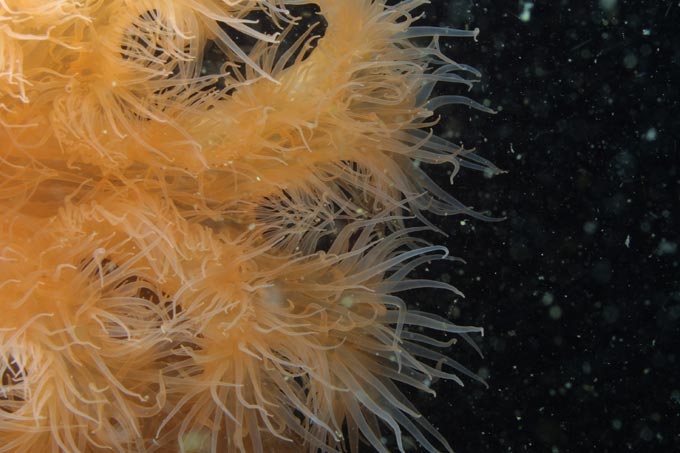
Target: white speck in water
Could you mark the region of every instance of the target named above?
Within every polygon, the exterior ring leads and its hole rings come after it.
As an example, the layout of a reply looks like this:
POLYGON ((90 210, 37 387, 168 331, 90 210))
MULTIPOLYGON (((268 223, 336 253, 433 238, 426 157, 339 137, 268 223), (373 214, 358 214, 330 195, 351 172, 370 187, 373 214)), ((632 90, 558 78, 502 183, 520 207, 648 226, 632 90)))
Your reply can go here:
POLYGON ((534 2, 526 2, 521 6, 523 7, 522 11, 518 16, 521 21, 526 23, 531 21, 531 12, 534 6, 534 2))

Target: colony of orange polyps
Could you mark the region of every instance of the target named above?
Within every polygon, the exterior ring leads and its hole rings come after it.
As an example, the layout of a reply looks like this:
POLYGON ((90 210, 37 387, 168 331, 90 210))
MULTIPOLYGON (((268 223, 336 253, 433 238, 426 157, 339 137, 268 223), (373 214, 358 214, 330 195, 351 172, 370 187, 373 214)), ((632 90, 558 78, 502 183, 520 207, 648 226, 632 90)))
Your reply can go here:
POLYGON ((432 260, 449 259, 447 250, 414 237, 418 230, 434 228, 423 214, 475 214, 428 178, 418 164, 450 164, 453 177, 460 167, 494 170, 485 160, 432 134, 435 108, 451 104, 489 110, 462 96, 430 96, 435 83, 450 82, 470 87, 477 71, 450 58, 441 43, 476 35, 476 31, 417 26, 417 8, 426 1, 338 0, 6 0, 0 3, 0 196, 0 452, 200 452, 357 451, 364 443, 381 452, 404 451, 416 441, 425 451, 452 451, 446 439, 400 391, 405 385, 432 394, 429 383, 440 378, 462 382, 457 375, 476 376, 438 350, 482 329, 455 325, 442 316, 418 311, 398 296, 403 291, 426 287, 458 292, 447 283, 409 278, 411 270, 432 260))

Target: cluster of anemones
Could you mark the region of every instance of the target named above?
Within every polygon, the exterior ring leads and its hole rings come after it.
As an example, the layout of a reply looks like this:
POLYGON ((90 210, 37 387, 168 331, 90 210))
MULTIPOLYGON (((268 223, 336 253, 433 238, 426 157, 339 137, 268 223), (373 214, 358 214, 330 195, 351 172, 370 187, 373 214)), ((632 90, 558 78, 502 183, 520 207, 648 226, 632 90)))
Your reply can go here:
POLYGON ((493 169, 485 160, 430 133, 428 119, 439 105, 458 104, 489 110, 462 96, 429 96, 436 82, 471 84, 477 72, 448 58, 439 48, 439 37, 475 37, 476 31, 414 26, 413 10, 426 1, 307 0, 6 0, 0 8, 0 451, 152 451, 269 452, 303 447, 310 452, 358 451, 362 441, 383 452, 407 449, 403 438, 410 435, 427 451, 450 450, 448 443, 397 388, 401 384, 432 393, 428 384, 437 377, 459 381, 457 374, 475 375, 436 350, 454 342, 430 337, 426 329, 465 338, 481 329, 454 325, 443 317, 410 309, 397 293, 424 287, 457 291, 446 283, 408 278, 414 268, 433 259, 447 259, 448 251, 412 236, 418 230, 432 227, 422 214, 474 214, 431 181, 417 163, 450 163, 455 174, 460 166, 493 169), (405 227, 407 216, 426 225, 405 227), (387 432, 395 447, 384 446, 387 432))

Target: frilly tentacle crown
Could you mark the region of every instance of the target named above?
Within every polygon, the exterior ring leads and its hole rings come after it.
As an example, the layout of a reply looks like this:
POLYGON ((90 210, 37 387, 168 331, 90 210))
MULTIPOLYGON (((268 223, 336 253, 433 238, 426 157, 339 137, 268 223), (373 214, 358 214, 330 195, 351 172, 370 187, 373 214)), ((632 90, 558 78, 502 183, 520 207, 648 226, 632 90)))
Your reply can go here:
POLYGON ((453 61, 439 45, 446 40, 475 37, 478 32, 415 25, 421 0, 115 0, 0 0, 0 225, 0 452, 276 452, 285 451, 358 452, 363 443, 380 452, 405 451, 416 442, 426 451, 451 451, 448 441, 401 392, 407 386, 430 394, 432 380, 480 379, 440 351, 461 338, 475 347, 470 335, 482 329, 456 325, 439 315, 414 310, 398 295, 409 289, 436 288, 460 294, 451 284, 408 277, 415 268, 432 260, 449 259, 447 250, 414 237, 416 231, 435 228, 423 214, 480 216, 437 186, 418 164, 450 164, 453 177, 460 167, 497 171, 488 161, 431 133, 436 108, 450 104, 490 111, 464 96, 431 96, 434 85, 443 81, 469 88, 479 75, 473 68, 453 61))

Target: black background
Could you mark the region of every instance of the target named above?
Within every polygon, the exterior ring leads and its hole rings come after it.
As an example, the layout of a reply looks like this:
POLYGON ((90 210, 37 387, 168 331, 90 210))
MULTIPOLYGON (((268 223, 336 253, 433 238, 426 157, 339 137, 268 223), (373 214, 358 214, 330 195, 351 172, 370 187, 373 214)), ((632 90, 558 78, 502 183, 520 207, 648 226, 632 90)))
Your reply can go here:
POLYGON ((499 110, 498 115, 487 115, 457 107, 442 110, 440 133, 473 148, 508 172, 492 178, 467 170, 450 187, 446 168, 431 168, 440 184, 465 203, 507 220, 496 223, 456 217, 436 221, 450 236, 431 238, 467 261, 466 265, 433 264, 428 270, 431 278, 450 280, 468 296, 463 300, 441 293, 420 293, 415 300, 427 310, 447 313, 459 323, 484 326, 486 334, 479 342, 484 359, 463 347, 454 347, 449 353, 488 379, 489 389, 469 380, 463 388, 451 383, 436 383, 437 398, 409 395, 459 452, 680 452, 680 392, 678 347, 680 343, 680 272, 678 259, 680 192, 680 94, 680 3, 676 1, 537 1, 526 17, 527 1, 435 1, 425 9, 427 23, 482 30, 478 41, 447 40, 449 56, 481 69, 485 77, 469 95, 499 110))

